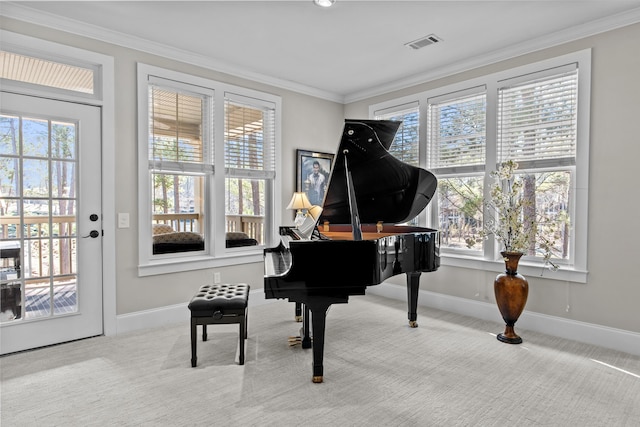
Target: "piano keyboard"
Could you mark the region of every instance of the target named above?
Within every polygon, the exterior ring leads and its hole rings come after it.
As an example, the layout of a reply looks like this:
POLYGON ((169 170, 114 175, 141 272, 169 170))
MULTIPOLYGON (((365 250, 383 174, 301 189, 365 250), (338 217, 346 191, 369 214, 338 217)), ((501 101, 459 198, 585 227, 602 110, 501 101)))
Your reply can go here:
POLYGON ((264 263, 265 267, 265 276, 275 276, 280 275, 286 272, 290 269, 292 261, 291 260, 291 254, 289 250, 285 250, 287 251, 269 252, 265 253, 264 263))

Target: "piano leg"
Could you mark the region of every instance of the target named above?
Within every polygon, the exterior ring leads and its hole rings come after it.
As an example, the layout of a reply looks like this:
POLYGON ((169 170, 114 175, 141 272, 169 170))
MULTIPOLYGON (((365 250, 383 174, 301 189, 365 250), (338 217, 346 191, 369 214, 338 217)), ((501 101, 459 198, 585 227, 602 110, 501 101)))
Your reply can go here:
MULTIPOLYGON (((313 334, 313 370, 312 383, 323 383, 323 362, 324 342, 326 319, 326 313, 331 303, 321 303, 319 304, 314 304, 312 308, 311 306, 313 334)), ((306 304, 305 307, 309 307, 306 304)))
POLYGON ((303 318, 302 313, 302 308, 301 306, 302 304, 298 302, 296 302, 295 305, 295 321, 298 322, 302 322, 303 318))
POLYGON ((407 283, 408 305, 408 312, 409 326, 414 328, 418 327, 417 320, 417 308, 419 285, 420 280, 421 272, 411 272, 407 274, 407 283))
POLYGON ((305 315, 308 319, 308 310, 311 310, 311 317, 313 340, 312 348, 313 350, 313 370, 312 383, 323 383, 323 361, 326 315, 329 308, 333 303, 348 303, 348 297, 330 297, 328 298, 318 298, 305 301, 305 315))
POLYGON ((304 315, 302 315, 302 310, 303 304, 296 301, 296 313, 300 312, 299 316, 300 320, 298 320, 298 316, 296 316, 296 320, 303 323, 300 329, 300 336, 290 336, 288 340, 290 346, 294 346, 300 344, 302 345, 302 348, 312 348, 312 339, 310 331, 310 323, 309 319, 310 317, 309 310, 304 304, 304 315))
POLYGON ((302 344, 302 348, 312 348, 312 339, 310 331, 310 322, 309 320, 310 316, 310 312, 309 308, 305 305, 304 307, 303 326, 301 329, 302 344))

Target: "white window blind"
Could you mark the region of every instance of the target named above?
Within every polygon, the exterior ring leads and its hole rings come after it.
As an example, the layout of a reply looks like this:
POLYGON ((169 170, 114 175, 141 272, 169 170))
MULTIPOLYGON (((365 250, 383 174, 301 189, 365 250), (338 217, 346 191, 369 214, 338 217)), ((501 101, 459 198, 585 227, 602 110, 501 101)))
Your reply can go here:
POLYGON ((513 160, 518 162, 522 168, 540 167, 549 164, 557 165, 562 164, 571 165, 575 163, 577 136, 577 100, 578 70, 574 70, 553 75, 501 87, 498 92, 499 109, 498 114, 498 161, 513 160))
POLYGON ((440 173, 449 173, 461 170, 474 171, 483 170, 486 161, 485 157, 486 143, 486 93, 465 94, 445 99, 430 99, 428 107, 428 158, 429 168, 440 173))
POLYGON ((238 96, 226 96, 225 101, 225 168, 228 176, 235 176, 273 178, 275 174, 275 106, 255 100, 248 100, 244 101, 238 96))
POLYGON ((419 166, 419 107, 418 103, 411 103, 411 104, 398 107, 394 110, 388 109, 384 111, 375 111, 375 119, 402 121, 402 124, 399 129, 389 150, 390 153, 403 162, 415 166, 419 166))
POLYGON ((150 161, 157 170, 169 166, 182 170, 192 170, 197 171, 202 168, 186 165, 190 164, 212 164, 212 157, 205 143, 203 145, 204 136, 203 132, 207 124, 206 101, 204 95, 184 93, 174 89, 157 86, 153 86, 149 92, 150 135, 149 156, 150 161))

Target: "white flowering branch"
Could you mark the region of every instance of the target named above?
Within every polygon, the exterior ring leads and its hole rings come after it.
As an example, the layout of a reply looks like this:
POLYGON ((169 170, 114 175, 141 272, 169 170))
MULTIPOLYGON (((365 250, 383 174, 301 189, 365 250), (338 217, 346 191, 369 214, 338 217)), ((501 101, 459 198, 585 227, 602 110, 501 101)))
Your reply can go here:
MULTIPOLYGON (((537 242, 545 263, 554 271, 558 269, 557 265, 551 261, 552 251, 556 243, 557 230, 559 225, 557 221, 545 220, 539 224, 535 214, 531 215, 533 201, 523 197, 523 180, 514 178, 518 165, 515 161, 510 160, 501 164, 498 170, 491 173, 491 177, 496 179, 496 183, 491 187, 490 200, 485 202, 490 216, 484 223, 484 228, 479 234, 485 240, 491 233, 501 245, 504 252, 518 252, 526 254, 537 242)), ((477 242, 473 239, 468 239, 467 244, 470 248, 477 242)), ((561 219, 563 223, 567 219, 561 219)))

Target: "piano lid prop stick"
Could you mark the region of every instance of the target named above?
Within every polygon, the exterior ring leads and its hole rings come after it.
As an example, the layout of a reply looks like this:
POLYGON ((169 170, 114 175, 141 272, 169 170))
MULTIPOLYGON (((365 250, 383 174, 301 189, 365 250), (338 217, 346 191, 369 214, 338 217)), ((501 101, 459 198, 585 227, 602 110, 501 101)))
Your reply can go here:
POLYGON ((344 161, 346 181, 348 192, 348 198, 351 215, 352 229, 353 237, 354 241, 361 241, 363 238, 359 216, 358 212, 357 203, 355 196, 355 189, 354 189, 352 176, 348 166, 347 156, 350 150, 346 149, 343 151, 344 157, 344 161))

